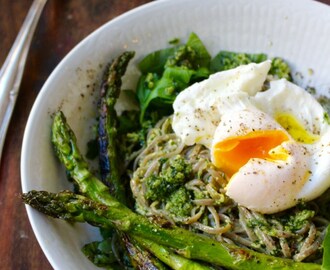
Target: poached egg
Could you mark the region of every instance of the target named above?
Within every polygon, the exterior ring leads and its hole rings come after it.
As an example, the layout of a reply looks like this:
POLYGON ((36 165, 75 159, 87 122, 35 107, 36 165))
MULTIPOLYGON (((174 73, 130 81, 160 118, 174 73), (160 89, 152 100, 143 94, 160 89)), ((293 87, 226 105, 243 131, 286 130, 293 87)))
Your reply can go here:
POLYGON ((224 172, 228 179, 226 194, 239 204, 256 211, 267 214, 274 213, 287 209, 295 205, 301 200, 311 200, 321 195, 330 185, 330 127, 326 117, 326 113, 316 99, 303 89, 296 85, 283 79, 271 81, 269 89, 263 92, 262 89, 272 62, 269 60, 259 64, 253 63, 211 75, 208 79, 190 86, 179 94, 174 103, 173 129, 186 145, 202 144, 210 150, 212 163, 224 172))

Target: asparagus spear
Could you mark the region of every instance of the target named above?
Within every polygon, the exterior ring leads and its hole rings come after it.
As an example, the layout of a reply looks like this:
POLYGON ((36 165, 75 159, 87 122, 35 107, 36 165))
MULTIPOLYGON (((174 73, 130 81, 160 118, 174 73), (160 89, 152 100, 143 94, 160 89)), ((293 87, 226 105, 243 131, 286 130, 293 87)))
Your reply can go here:
POLYGON ((274 269, 292 270, 290 269, 305 270, 320 270, 322 266, 317 264, 296 262, 292 260, 274 257, 269 255, 263 254, 226 243, 222 243, 190 231, 175 227, 168 229, 162 228, 155 224, 151 223, 148 219, 133 212, 129 209, 121 204, 114 198, 110 196, 106 198, 111 201, 110 206, 95 202, 80 195, 67 191, 56 194, 49 193, 44 191, 31 191, 23 195, 23 201, 40 211, 50 216, 58 218, 62 218, 69 221, 86 222, 98 227, 109 228, 114 226, 119 230, 139 239, 141 241, 145 240, 148 246, 149 241, 174 249, 179 254, 187 258, 200 260, 218 266, 222 266, 232 269, 251 269, 255 270, 274 269))
POLYGON ((115 105, 120 93, 122 81, 121 82, 121 77, 125 74, 127 66, 129 62, 135 54, 134 52, 124 52, 107 67, 102 80, 101 89, 99 128, 98 127, 99 137, 100 161, 101 176, 102 180, 109 186, 112 194, 121 202, 125 202, 125 190, 124 185, 121 180, 121 176, 118 159, 119 153, 118 154, 117 129, 117 115, 115 109, 115 105))
POLYGON ((133 238, 137 241, 145 248, 155 255, 155 256, 175 270, 210 270, 214 269, 214 268, 204 265, 201 264, 195 261, 190 260, 184 257, 178 255, 173 252, 168 248, 166 248, 163 246, 159 245, 154 242, 138 237, 133 238))
MULTIPOLYGON (((52 140, 56 154, 65 167, 78 188, 80 193, 97 202, 100 202, 108 206, 112 206, 116 205, 120 208, 122 207, 126 209, 125 205, 119 204, 110 194, 110 189, 92 174, 89 171, 87 162, 85 161, 78 148, 76 142, 76 138, 72 130, 67 123, 64 115, 62 112, 58 112, 54 117, 52 132, 52 140)), ((160 265, 156 259, 149 256, 144 256, 145 261, 142 265, 160 265)), ((136 259, 132 254, 131 259, 141 263, 141 260, 137 256, 143 257, 137 253, 140 250, 136 249, 136 259)), ((122 197, 124 192, 123 187, 112 190, 113 193, 118 193, 122 192, 122 197)), ((121 232, 119 237, 125 237, 121 232)), ((151 269, 149 268, 143 268, 141 265, 140 269, 151 269)), ((125 242, 127 248, 128 241, 125 242)))
MULTIPOLYGON (((121 202, 127 204, 124 184, 121 179, 121 172, 118 161, 119 157, 117 142, 117 115, 115 109, 115 105, 120 93, 122 83, 121 78, 125 73, 129 62, 134 55, 134 52, 125 52, 111 62, 112 63, 107 66, 103 76, 100 94, 100 112, 98 132, 99 134, 99 154, 101 178, 104 183, 109 186, 111 194, 121 202)), ((119 244, 124 247, 125 247, 132 264, 141 269, 158 269, 153 264, 150 257, 146 255, 147 251, 142 254, 145 256, 141 256, 142 250, 135 247, 131 244, 128 236, 120 232, 115 232, 119 237, 119 244)))
POLYGON ((109 206, 116 205, 120 205, 118 201, 113 201, 109 188, 93 175, 89 170, 88 165, 81 154, 77 146, 76 138, 72 130, 67 123, 64 114, 60 111, 54 115, 54 119, 52 127, 52 141, 56 155, 64 165, 69 175, 75 183, 80 193, 91 199, 109 206))
POLYGON ((132 241, 127 235, 128 234, 123 234, 122 238, 125 243, 127 251, 128 251, 133 265, 135 269, 138 269, 143 270, 141 269, 150 270, 164 270, 169 269, 159 261, 153 257, 152 258, 151 254, 141 247, 136 241, 132 241))

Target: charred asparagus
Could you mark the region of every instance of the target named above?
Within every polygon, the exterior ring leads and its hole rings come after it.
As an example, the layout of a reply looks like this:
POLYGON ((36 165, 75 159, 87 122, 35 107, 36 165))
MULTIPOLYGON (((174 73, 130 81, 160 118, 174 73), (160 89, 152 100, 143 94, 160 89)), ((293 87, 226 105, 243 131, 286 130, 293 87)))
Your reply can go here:
POLYGON ((278 258, 238 247, 237 246, 219 242, 201 235, 196 234, 190 231, 175 227, 170 229, 164 229, 155 224, 151 223, 148 219, 135 213, 120 203, 113 197, 107 197, 107 200, 111 200, 111 206, 98 203, 83 196, 66 191, 56 194, 43 191, 31 191, 23 195, 23 201, 40 211, 50 216, 76 222, 87 222, 95 226, 106 228, 114 226, 119 230, 126 233, 142 242, 145 241, 145 245, 151 247, 149 241, 171 248, 184 257, 191 259, 195 259, 210 263, 217 266, 224 266, 230 269, 252 269, 256 270, 271 269, 278 269, 289 270, 293 269, 306 270, 320 270, 321 266, 317 264, 309 263, 294 262, 293 260, 278 258))

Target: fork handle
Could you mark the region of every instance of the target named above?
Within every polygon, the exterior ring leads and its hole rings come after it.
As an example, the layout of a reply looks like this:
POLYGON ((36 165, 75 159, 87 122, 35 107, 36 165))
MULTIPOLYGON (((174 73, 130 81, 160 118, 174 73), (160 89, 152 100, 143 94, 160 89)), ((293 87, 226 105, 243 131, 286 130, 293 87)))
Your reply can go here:
POLYGON ((21 81, 23 74, 27 56, 34 32, 41 14, 44 6, 47 0, 34 0, 29 10, 21 28, 15 41, 0 71, 0 163, 7 131, 12 114, 16 101, 20 86, 21 81))

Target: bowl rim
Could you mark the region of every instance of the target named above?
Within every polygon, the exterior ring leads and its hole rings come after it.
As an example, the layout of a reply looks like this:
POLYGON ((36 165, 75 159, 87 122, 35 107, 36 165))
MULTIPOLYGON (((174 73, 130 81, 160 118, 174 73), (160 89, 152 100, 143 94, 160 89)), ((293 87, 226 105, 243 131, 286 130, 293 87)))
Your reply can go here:
MULTIPOLYGON (((88 35, 72 48, 57 65, 46 80, 36 98, 29 115, 24 132, 23 137, 21 155, 21 163, 20 167, 21 175, 21 184, 23 192, 27 192, 28 178, 26 174, 27 170, 27 161, 29 154, 27 148, 31 134, 31 126, 38 112, 38 108, 43 101, 48 92, 49 87, 56 75, 60 71, 72 54, 73 54, 86 44, 89 40, 100 34, 108 28, 117 23, 126 22, 124 21, 138 15, 146 10, 157 8, 168 5, 172 5, 177 2, 188 2, 191 0, 159 0, 140 5, 118 16, 103 24, 88 35)), ((53 257, 50 253, 46 243, 38 230, 38 226, 34 217, 36 211, 26 204, 26 209, 28 217, 30 223, 36 238, 40 246, 48 260, 54 269, 58 269, 57 264, 53 257)), ((330 8, 327 4, 311 0, 291 0, 293 4, 297 4, 302 5, 307 4, 311 7, 325 7, 330 8)), ((255 0, 253 1, 261 2, 261 0, 255 0)))

